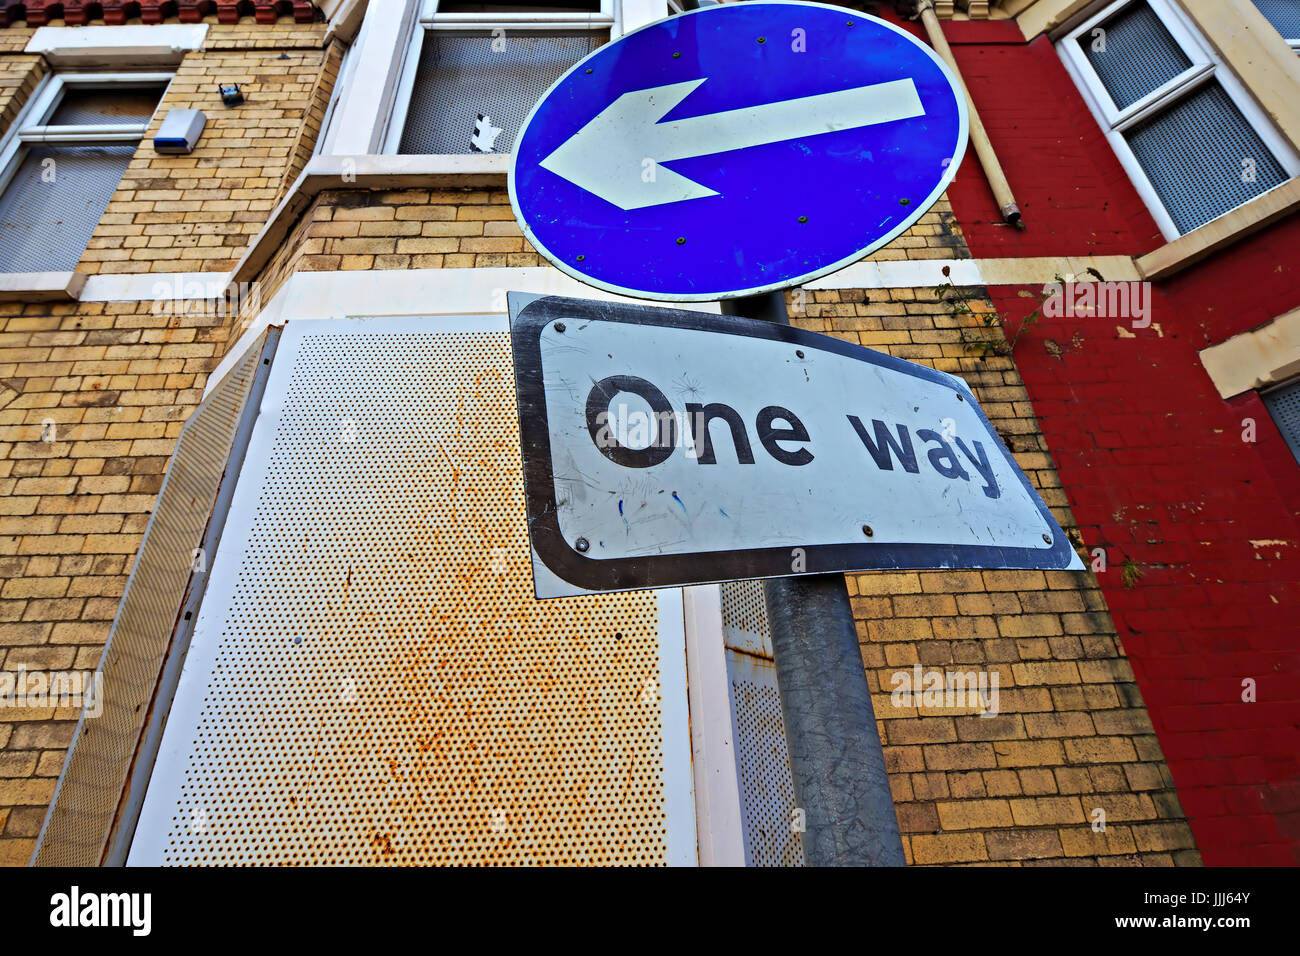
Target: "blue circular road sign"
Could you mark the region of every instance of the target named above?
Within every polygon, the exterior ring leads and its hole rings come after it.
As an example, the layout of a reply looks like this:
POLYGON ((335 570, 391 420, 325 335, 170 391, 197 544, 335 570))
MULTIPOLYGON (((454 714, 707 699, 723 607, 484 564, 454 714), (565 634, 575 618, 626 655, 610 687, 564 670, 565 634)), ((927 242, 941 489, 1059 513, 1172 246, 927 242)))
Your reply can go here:
POLYGON ((964 95, 948 68, 930 48, 890 23, 843 8, 814 3, 753 1, 699 9, 648 25, 596 50, 561 77, 533 109, 517 137, 509 192, 516 217, 532 245, 561 270, 593 286, 630 296, 673 301, 700 301, 755 294, 796 285, 842 268, 888 243, 916 222, 949 185, 964 153, 969 125, 964 95))

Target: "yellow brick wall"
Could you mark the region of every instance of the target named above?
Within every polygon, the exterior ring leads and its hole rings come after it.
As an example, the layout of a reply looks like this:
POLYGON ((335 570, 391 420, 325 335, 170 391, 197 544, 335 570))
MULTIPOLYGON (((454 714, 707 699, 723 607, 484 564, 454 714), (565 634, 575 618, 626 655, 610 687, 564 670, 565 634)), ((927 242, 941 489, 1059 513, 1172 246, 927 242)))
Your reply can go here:
MULTIPOLYGON (((1101 593, 1091 575, 1027 571, 849 575, 848 579, 907 851, 916 864, 1196 863, 1197 855, 1101 593), (990 669, 1000 675, 999 717, 893 707, 890 676, 916 663, 939 669, 990 669), (1094 808, 1106 810, 1108 830, 1096 834, 1088 823, 1094 808)), ((93 667, 97 663, 180 428, 199 401, 207 375, 235 337, 234 321, 215 309, 169 315, 149 303, 0 304, 0 669, 93 667), (55 422, 55 441, 41 441, 46 419, 55 422)), ((187 157, 161 157, 141 146, 79 269, 89 272, 217 271, 231 268, 310 155, 342 50, 322 50, 323 26, 212 26, 204 51, 186 56, 162 108, 201 107, 211 118, 199 150, 187 157), (217 81, 243 83, 248 104, 229 111, 218 101, 217 81)), ((295 271, 543 266, 515 225, 504 188, 380 190, 338 190, 316 196, 259 276, 262 303, 295 271)), ((1074 526, 1022 384, 1009 357, 976 358, 961 343, 962 324, 975 327, 988 302, 974 301, 975 316, 957 317, 927 289, 818 292, 789 297, 796 324, 964 375, 1063 526, 1074 526)), ((77 714, 13 710, 0 714, 0 863, 25 864, 52 793, 77 714)), ((970 255, 944 200, 911 230, 872 259, 955 258, 970 255)), ((29 31, 0 31, 0 118, 21 103, 39 66, 21 52, 29 31)))
MULTIPOLYGON (((1149 865, 1196 864, 1200 861, 1133 676, 1095 578, 1090 572, 957 571, 859 574, 847 577, 908 859, 916 864, 992 864, 1149 865), (920 664, 924 670, 997 672, 999 715, 981 718, 976 709, 894 706, 892 676, 920 664), (1106 830, 1093 831, 1094 810, 1105 811, 1106 830)), ((963 376, 971 386, 986 414, 1063 527, 1080 544, 1068 504, 1012 357, 976 358, 961 338, 961 329, 983 329, 978 316, 993 310, 987 299, 969 302, 974 315, 959 317, 929 289, 856 290, 814 292, 788 297, 794 324, 963 376)))
POLYGON ((0 59, 0 135, 7 131, 41 78, 47 71, 43 58, 33 55, 2 55, 0 59))
POLYGON ((325 116, 346 48, 342 42, 334 40, 325 49, 319 71, 308 100, 308 106, 303 115, 289 163, 281 180, 279 191, 280 197, 292 186, 310 158, 322 129, 325 116))
POLYGON ((225 271, 231 269, 266 221, 279 196, 281 182, 291 162, 324 55, 321 49, 324 24, 309 29, 290 24, 264 28, 258 49, 239 48, 231 34, 250 28, 212 26, 204 50, 187 54, 174 77, 145 139, 131 161, 77 269, 90 274, 115 273, 225 271), (186 156, 156 154, 150 142, 167 110, 176 108, 194 108, 204 110, 209 120, 197 148, 186 156), (222 104, 217 87, 220 82, 239 82, 247 102, 231 109, 222 104))
MULTIPOLYGON (((206 378, 228 336, 229 321, 221 314, 156 315, 153 302, 48 304, 0 303, 0 563, 0 670, 95 669, 182 424, 199 402, 206 378), (46 433, 45 420, 54 420, 54 433, 46 433)), ((0 814, 7 818, 0 840, 0 864, 24 864, 31 852, 78 714, 9 707, 0 713, 0 814)))

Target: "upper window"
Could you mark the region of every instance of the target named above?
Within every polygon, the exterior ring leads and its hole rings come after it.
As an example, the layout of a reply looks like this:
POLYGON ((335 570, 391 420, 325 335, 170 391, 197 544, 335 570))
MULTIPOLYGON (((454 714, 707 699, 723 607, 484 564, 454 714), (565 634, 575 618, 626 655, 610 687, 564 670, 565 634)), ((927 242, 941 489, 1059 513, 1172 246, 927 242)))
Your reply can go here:
POLYGON ((423 5, 411 49, 406 58, 385 143, 385 152, 424 154, 510 153, 521 125, 541 95, 572 66, 609 38, 613 23, 612 0, 561 7, 511 3, 453 3, 448 0, 429 0, 423 5))
POLYGON ((1116 151, 1168 240, 1176 238, 1226 213, 1300 173, 1300 162, 1244 90, 1169 0, 1122 0, 1111 4, 1060 40, 1059 48, 1116 151))
POLYGON ((56 74, 42 86, 0 148, 0 272, 72 271, 80 259, 148 126, 170 79, 170 74, 56 74))
POLYGON ((1253 0, 1254 4, 1264 16, 1287 41, 1292 48, 1300 53, 1300 0, 1253 0))

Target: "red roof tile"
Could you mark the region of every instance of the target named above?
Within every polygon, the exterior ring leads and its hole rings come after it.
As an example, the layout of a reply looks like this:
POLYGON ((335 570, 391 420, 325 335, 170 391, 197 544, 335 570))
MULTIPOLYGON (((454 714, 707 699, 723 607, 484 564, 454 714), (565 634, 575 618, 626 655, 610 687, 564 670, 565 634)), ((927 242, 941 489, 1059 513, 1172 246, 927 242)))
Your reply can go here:
POLYGON ((183 23, 196 23, 215 13, 220 23, 234 24, 242 16, 253 15, 257 23, 272 23, 282 16, 291 16, 298 23, 314 22, 318 15, 314 4, 305 0, 99 0, 93 3, 82 0, 15 2, 0 1, 0 28, 24 20, 29 27, 43 26, 54 20, 61 20, 68 25, 84 25, 99 20, 110 25, 119 25, 137 17, 143 24, 157 24, 173 17, 183 23))

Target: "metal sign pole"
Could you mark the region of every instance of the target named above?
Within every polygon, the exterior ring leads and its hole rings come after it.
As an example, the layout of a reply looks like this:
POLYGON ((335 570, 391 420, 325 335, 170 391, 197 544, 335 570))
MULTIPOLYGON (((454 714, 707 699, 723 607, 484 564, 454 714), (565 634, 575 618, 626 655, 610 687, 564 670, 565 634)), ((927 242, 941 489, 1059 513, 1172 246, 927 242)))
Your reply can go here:
MULTIPOLYGON (((849 598, 842 574, 822 574, 766 580, 765 595, 795 797, 804 815, 803 852, 808 866, 904 866, 906 862, 849 598)), ((790 324, 782 292, 721 301, 723 314, 790 324)))

